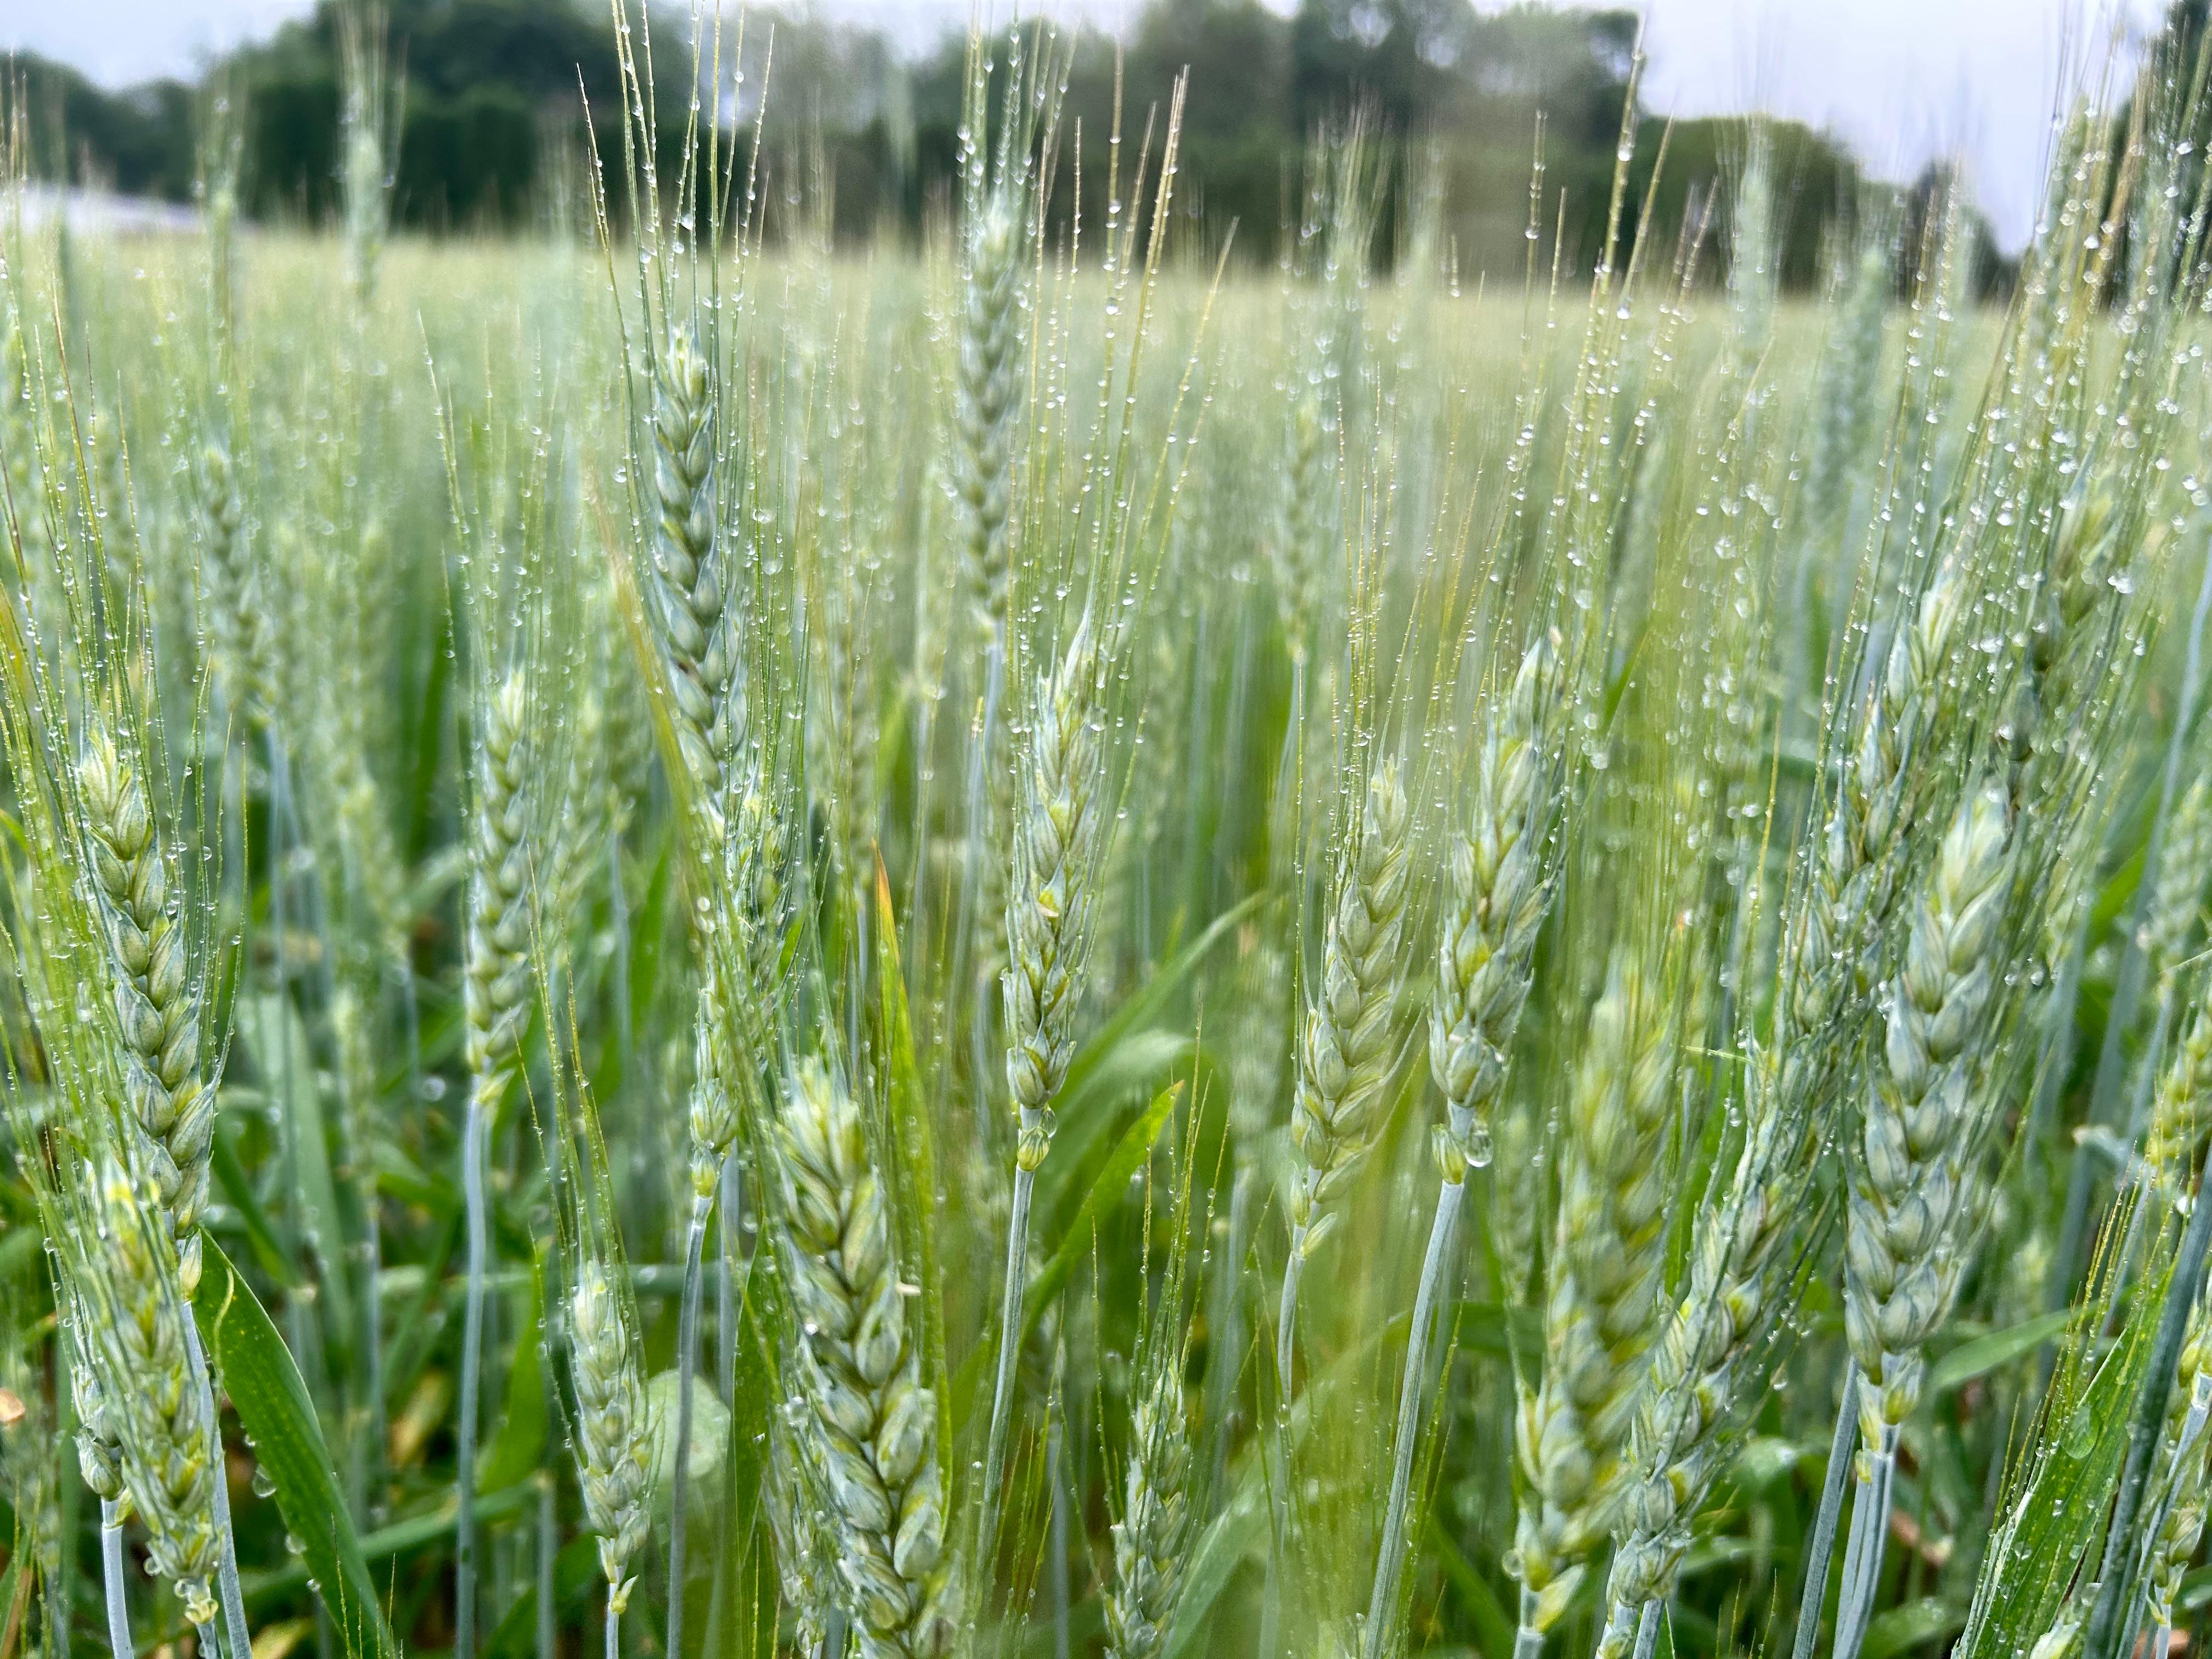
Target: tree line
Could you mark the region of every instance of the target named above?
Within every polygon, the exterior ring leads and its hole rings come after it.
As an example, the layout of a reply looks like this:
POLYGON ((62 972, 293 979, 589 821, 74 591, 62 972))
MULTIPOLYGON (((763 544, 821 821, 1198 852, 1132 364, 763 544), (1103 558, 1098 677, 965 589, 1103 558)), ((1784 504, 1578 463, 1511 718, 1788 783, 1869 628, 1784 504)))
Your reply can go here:
MULTIPOLYGON (((1232 235, 1237 258, 1264 264, 1288 251, 1313 146, 1361 130, 1373 170, 1378 261, 1395 258, 1425 184, 1437 191, 1436 227, 1466 282, 1519 275, 1534 162, 1541 155, 1546 230, 1564 229, 1570 258, 1595 258, 1626 96, 1637 25, 1632 10, 1554 10, 1526 3, 1486 14, 1462 0, 1304 0, 1286 15, 1253 0, 1151 0, 1120 43, 1090 34, 1072 51, 1063 114, 1057 211, 1103 201, 1116 107, 1133 149, 1149 113, 1164 112, 1177 75, 1190 71, 1178 197, 1208 248, 1232 235)), ((619 154, 619 68, 611 16, 599 0, 388 0, 380 10, 399 94, 393 210, 398 225, 422 231, 519 231, 579 203, 591 145, 611 162, 619 154)), ((966 43, 957 34, 910 61, 878 32, 760 8, 724 25, 722 120, 757 138, 768 234, 781 234, 780 214, 823 214, 842 241, 920 235, 954 179, 966 43)), ((106 91, 62 64, 26 55, 12 66, 35 173, 181 202, 192 198, 200 135, 218 98, 236 113, 246 157, 242 205, 260 220, 320 224, 337 211, 343 0, 320 0, 311 15, 207 66, 201 76, 106 91)), ((1817 283, 1833 227, 1858 210, 1863 185, 1852 156, 1826 136, 1790 123, 1767 124, 1785 201, 1778 255, 1786 284, 1817 283)), ((1672 122, 1652 208, 1662 236, 1702 223, 1747 139, 1741 118, 1672 122)), ((656 18, 653 73, 664 155, 680 154, 691 69, 682 13, 656 18)), ((1658 167, 1662 125, 1641 123, 1631 185, 1641 195, 1658 167)), ((1923 199, 1942 184, 1932 175, 1914 187, 1923 199)))

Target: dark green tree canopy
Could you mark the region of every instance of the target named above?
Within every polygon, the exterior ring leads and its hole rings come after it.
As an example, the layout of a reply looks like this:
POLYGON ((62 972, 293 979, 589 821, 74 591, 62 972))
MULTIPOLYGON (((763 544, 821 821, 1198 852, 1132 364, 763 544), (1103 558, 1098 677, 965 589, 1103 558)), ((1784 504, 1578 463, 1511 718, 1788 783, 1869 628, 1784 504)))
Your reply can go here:
MULTIPOLYGON (((1547 216, 1566 225, 1571 258, 1595 257, 1637 31, 1631 10, 1558 10, 1526 3, 1486 13, 1461 0, 1305 0, 1288 16, 1255 0, 1152 0, 1132 25, 1118 64, 1126 137, 1164 113, 1177 75, 1189 71, 1179 199, 1207 248, 1234 233, 1240 258, 1272 261, 1297 217, 1314 137, 1360 125, 1372 145, 1380 192, 1376 258, 1392 258, 1416 160, 1433 155, 1443 180, 1443 234, 1467 278, 1517 273, 1540 124, 1547 216)), ((400 98, 393 207, 398 223, 419 228, 519 228, 556 193, 571 198, 587 140, 610 161, 619 155, 619 67, 605 9, 586 0, 392 0, 383 9, 400 98)), ((921 62, 905 63, 873 32, 754 8, 744 29, 744 98, 721 115, 751 131, 772 29, 774 70, 760 134, 766 175, 830 179, 838 235, 918 234, 933 204, 945 199, 955 164, 965 42, 951 36, 921 62)), ((258 216, 320 222, 337 209, 340 0, 320 0, 313 13, 210 70, 244 96, 248 210, 258 216)), ((179 200, 191 194, 197 90, 173 81, 108 94, 60 65, 25 58, 16 74, 40 128, 39 170, 179 200)), ((1788 216, 1784 278, 1799 286, 1815 281, 1826 227, 1858 193, 1851 158, 1816 132, 1784 124, 1773 130, 1788 216)), ((1676 123, 1656 200, 1657 226, 1668 239, 1744 147, 1741 120, 1676 123)), ((1103 199, 1117 78, 1115 45, 1093 34, 1076 46, 1066 100, 1066 132, 1081 131, 1082 200, 1103 199)), ((655 73, 663 157, 679 155, 690 70, 683 14, 657 16, 655 73)), ((1076 144, 1066 143, 1054 190, 1064 216, 1075 199, 1076 144)), ((1645 122, 1634 167, 1639 193, 1657 155, 1658 126, 1645 122)), ((741 52, 734 22, 723 40, 726 70, 741 52)), ((763 192, 771 236, 785 192, 763 192)))

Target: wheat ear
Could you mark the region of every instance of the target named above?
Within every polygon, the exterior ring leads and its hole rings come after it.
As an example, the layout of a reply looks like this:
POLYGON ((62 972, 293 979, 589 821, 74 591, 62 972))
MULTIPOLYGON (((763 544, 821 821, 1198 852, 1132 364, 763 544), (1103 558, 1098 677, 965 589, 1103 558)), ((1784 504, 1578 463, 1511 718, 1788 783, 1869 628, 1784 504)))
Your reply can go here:
POLYGON ((1669 1185, 1663 1152, 1672 1121, 1672 1056, 1665 1012, 1632 962, 1618 956, 1596 1008, 1569 1094, 1566 1133, 1544 1314, 1546 1363, 1540 1383, 1522 1392, 1516 1446, 1523 1481, 1514 1548, 1522 1587, 1518 1654, 1532 1656, 1560 1617, 1611 1526, 1626 1476, 1629 1430, 1660 1310, 1669 1185))
POLYGON ((1008 532, 1018 386, 1022 223, 1018 196, 1008 186, 997 188, 967 239, 967 266, 959 316, 956 416, 959 441, 955 453, 955 484, 964 562, 978 625, 988 643, 1003 639, 1009 583, 1008 532))
POLYGON ((1006 916, 1008 964, 1002 975, 1006 1080, 1017 1117, 1018 1144, 1000 1321, 996 1372, 984 1470, 982 1547, 989 1548, 1008 1431, 1016 1360, 1019 1355, 1031 1189, 1054 1132, 1054 1104, 1074 1053, 1074 1024, 1092 936, 1096 880, 1103 838, 1103 750, 1095 716, 1098 664, 1096 641, 1087 614, 1052 672, 1038 677, 1023 758, 1011 895, 1006 916))
POLYGON ((153 1568, 172 1582, 207 1652, 217 1651, 212 1627, 219 1608, 211 1582, 221 1567, 221 1526, 214 1502, 222 1462, 213 1403, 188 1337, 192 1316, 178 1274, 179 1262, 165 1214, 117 1164, 94 1171, 86 1196, 94 1240, 72 1267, 80 1317, 90 1327, 85 1342, 103 1378, 106 1425, 112 1429, 122 1485, 146 1529, 153 1568))
POLYGON ((1990 960, 2010 898, 2011 810, 2002 788, 1973 789, 1945 834, 1906 945, 1902 972, 1889 988, 1887 1036, 1875 1088, 1863 1114, 1861 1154, 1846 1212, 1845 1337, 1862 1377, 1857 1395, 1863 1449, 1835 1651, 1846 1658, 1858 1651, 1887 1531, 1889 1486, 1899 1427, 1917 1404, 1925 1376, 1924 1346, 1950 1314, 1967 1258, 1964 1234, 1978 1206, 1973 1189, 1980 1135, 1974 1073, 1997 975, 1990 960))
POLYGON ((1114 1576, 1105 1594, 1109 1659, 1154 1659, 1162 1650, 1176 1610, 1188 1552, 1189 1511, 1187 1493, 1191 1461, 1191 1442, 1184 1416, 1180 1344, 1169 1343, 1167 1353, 1146 1366, 1145 1382, 1132 1413, 1130 1455, 1122 1477, 1122 1514, 1112 1525, 1114 1576))
POLYGON ((274 677, 266 613, 246 531, 244 512, 230 453, 222 442, 211 439, 204 444, 189 473, 201 556, 203 580, 213 625, 214 663, 217 681, 240 717, 257 726, 268 717, 274 677))
POLYGON ((1363 1644, 1370 1654, 1382 1652, 1395 1612, 1406 1513, 1438 1298, 1446 1288, 1468 1172, 1488 1165, 1493 1152, 1489 1115, 1507 1078, 1512 1042, 1528 992, 1533 951, 1551 891, 1542 842, 1551 805, 1549 722, 1557 713, 1556 657, 1547 639, 1540 637, 1525 654, 1511 688, 1489 721, 1478 762, 1472 823, 1452 847, 1449 866, 1449 902, 1443 921, 1429 1033, 1431 1073, 1445 1100, 1446 1121, 1434 1131, 1439 1192, 1410 1327, 1387 1505, 1363 1644))
POLYGON ((737 733, 732 702, 738 683, 735 644, 728 616, 729 589, 716 534, 716 393, 709 361, 695 329, 672 329, 654 374, 652 422, 653 439, 652 561, 656 604, 651 611, 668 673, 669 702, 678 750, 701 794, 717 813, 737 733))
POLYGON ((170 876, 140 768, 125 757, 104 729, 89 732, 75 769, 88 871, 106 947, 111 1002, 125 1048, 124 1083, 135 1158, 149 1179, 175 1238, 181 1286, 188 1298, 200 1277, 201 1251, 198 1224, 209 1201, 216 1094, 200 1075, 199 1007, 180 918, 169 903, 170 876))
POLYGON ((635 1582, 628 1570, 647 1531, 652 1462, 652 1432, 637 1334, 609 1262, 586 1253, 568 1303, 572 1372, 577 1402, 575 1455, 586 1522, 599 1536, 598 1553, 608 1589, 609 1646, 635 1582))
POLYGON ((1407 848, 1409 814, 1400 764, 1390 759, 1376 767, 1353 813, 1339 854, 1335 901, 1327 926, 1318 988, 1309 997, 1298 1035, 1297 1070, 1291 1127, 1300 1160, 1287 1206, 1293 1234, 1281 1290, 1276 1354, 1279 1377, 1286 1391, 1293 1358, 1300 1270, 1334 1224, 1328 1202, 1345 1188, 1370 1149, 1378 1125, 1376 1115, 1390 1064, 1393 1018, 1406 971, 1401 945, 1409 884, 1407 848))
POLYGON ((72 1297, 64 1297, 69 1307, 67 1363, 78 1426, 76 1437, 80 1476, 100 1504, 100 1536, 103 1595, 112 1659, 129 1659, 137 1651, 131 1635, 125 1579, 124 1527, 131 1509, 115 1418, 108 1405, 106 1385, 101 1382, 83 1307, 72 1297))
POLYGON ((472 775, 465 970, 465 1048, 471 1079, 465 1103, 462 1152, 467 1267, 457 1433, 456 1488, 455 1654, 461 1659, 473 1659, 475 1627, 474 1475, 481 1372, 484 1285, 489 1246, 485 1164, 489 1121, 516 1071, 520 1036, 531 1006, 531 918, 528 897, 533 876, 527 732, 532 711, 530 681, 523 670, 514 670, 483 701, 472 775))
POLYGON ((2142 1572, 2148 1615, 2154 1632, 2153 1659, 2166 1659, 2181 1584, 2202 1540, 2207 1512, 2208 1480, 2212 1475, 2212 1330, 2208 1330, 2207 1309, 2201 1296, 2193 1310, 2169 1400, 2161 1457, 2160 1488, 2151 1507, 2152 1523, 2143 1530, 2142 1572))
POLYGON ((849 1091, 817 1060, 802 1062, 785 1097, 781 1137, 792 1296, 799 1328, 796 1364, 814 1425, 814 1442, 840 1545, 838 1563, 866 1659, 921 1659, 949 1650, 957 1615, 956 1579, 945 1554, 942 1476, 938 1460, 936 1396, 923 1382, 920 1347, 910 1334, 884 1193, 871 1162, 860 1114, 849 1091))

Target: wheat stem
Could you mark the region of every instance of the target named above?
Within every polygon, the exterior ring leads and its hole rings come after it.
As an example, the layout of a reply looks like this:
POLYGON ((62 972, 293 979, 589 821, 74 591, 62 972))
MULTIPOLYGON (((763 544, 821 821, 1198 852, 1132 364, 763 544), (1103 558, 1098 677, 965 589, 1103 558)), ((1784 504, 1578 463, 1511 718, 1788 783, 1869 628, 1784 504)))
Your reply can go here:
POLYGON ((1055 1407, 1048 1422, 1047 1448, 1047 1480, 1051 1507, 1048 1540, 1050 1553, 1048 1580, 1052 1600, 1052 1620, 1054 1659, 1069 1659, 1071 1645, 1067 1508, 1064 1468, 1064 1414, 1055 1407))
POLYGON ((1014 1175, 1002 1288, 992 1407, 987 1445, 978 1534, 983 1559, 989 1559, 995 1548, 1000 1492, 1011 1424, 1011 1403, 1022 1337, 1028 1237, 1034 1180, 1033 1170, 1018 1165, 1014 1175))
POLYGON ((1427 1359, 1437 1310, 1436 1303, 1444 1280, 1465 1194, 1463 1182, 1445 1182, 1442 1185, 1413 1309, 1401 1391, 1391 1481, 1366 1625, 1363 1633, 1363 1650, 1369 1659, 1378 1659, 1388 1649, 1386 1638, 1395 1617, 1397 1582, 1403 1565, 1405 1520, 1421 1402, 1427 1388, 1427 1359))
POLYGON ((465 1108, 462 1156, 466 1269, 462 1353, 456 1437, 455 1659, 470 1659, 475 1650, 475 1474, 488 1249, 485 1179, 487 1112, 481 1089, 471 1088, 465 1108))
POLYGON ((1860 1377, 1856 1359, 1847 1364, 1822 1489, 1821 1498, 1808 1548, 1791 1659, 1811 1659, 1815 1647, 1856 1428, 1856 1402, 1860 1377))
POLYGON ((104 1600, 112 1659, 134 1659, 136 1650, 131 1636, 125 1581, 124 1518, 119 1500, 103 1497, 100 1500, 100 1547, 104 1600))
POLYGON ((678 1408, 673 1449, 668 1570, 669 1599, 665 1654, 682 1655, 688 1466, 696 1364, 703 1249, 713 1200, 709 1191, 695 1195, 688 1229, 678 1346, 678 1408))

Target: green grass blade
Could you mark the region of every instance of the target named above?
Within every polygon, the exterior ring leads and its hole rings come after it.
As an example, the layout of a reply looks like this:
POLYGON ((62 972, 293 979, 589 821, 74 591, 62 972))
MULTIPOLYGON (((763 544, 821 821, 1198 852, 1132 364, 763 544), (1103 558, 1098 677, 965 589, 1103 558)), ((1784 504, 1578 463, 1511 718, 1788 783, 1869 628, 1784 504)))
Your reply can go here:
POLYGON ((1931 1397, 1948 1392, 2016 1360, 2063 1334, 2074 1316, 2069 1310, 2058 1310, 1970 1340, 1948 1352, 1929 1367, 1925 1393, 1931 1397))
POLYGON ((398 1659, 398 1648, 383 1613, 305 1384, 288 1349, 251 1289, 212 1238, 203 1242, 207 1260, 193 1302, 223 1382, 288 1527, 349 1659, 398 1659))

